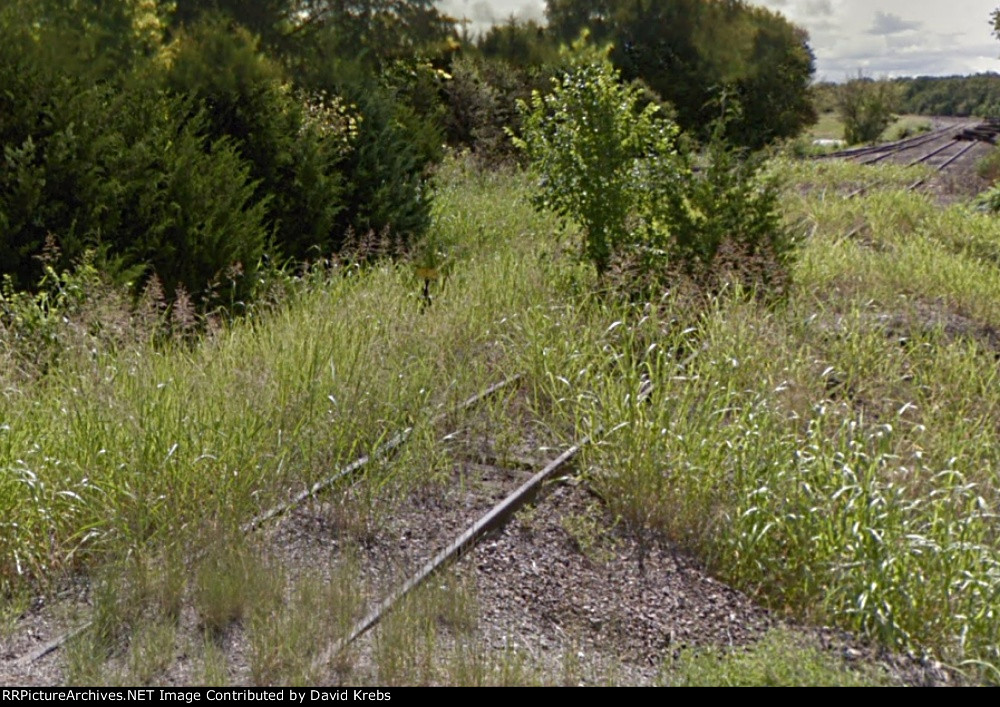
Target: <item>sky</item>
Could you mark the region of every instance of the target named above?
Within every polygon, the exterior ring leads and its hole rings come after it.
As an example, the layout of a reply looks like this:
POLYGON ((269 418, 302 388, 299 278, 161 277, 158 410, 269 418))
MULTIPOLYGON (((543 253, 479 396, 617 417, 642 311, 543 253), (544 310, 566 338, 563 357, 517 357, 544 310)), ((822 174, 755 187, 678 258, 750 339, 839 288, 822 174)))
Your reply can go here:
MULTIPOLYGON (((985 71, 1000 71, 1000 41, 993 37, 989 14, 1000 5, 999 0, 765 0, 753 3, 777 10, 809 32, 811 46, 816 56, 816 78, 820 80, 841 81, 860 72, 874 77, 893 76, 966 74, 985 71)), ((544 0, 440 0, 441 7, 454 16, 471 19, 477 28, 513 15, 543 20, 544 0)))

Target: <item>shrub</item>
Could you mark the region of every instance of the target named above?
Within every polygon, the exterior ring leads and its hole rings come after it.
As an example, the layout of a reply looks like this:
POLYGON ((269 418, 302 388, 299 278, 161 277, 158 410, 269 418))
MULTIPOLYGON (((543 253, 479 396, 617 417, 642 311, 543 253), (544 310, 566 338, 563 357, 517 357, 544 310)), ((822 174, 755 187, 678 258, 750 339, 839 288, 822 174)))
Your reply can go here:
POLYGON ((445 132, 449 145, 470 150, 483 165, 503 164, 515 158, 517 152, 510 138, 510 132, 519 133, 521 128, 517 102, 529 99, 533 84, 539 82, 538 73, 518 69, 499 59, 463 58, 456 59, 451 68, 451 80, 446 83, 444 90, 447 109, 444 118, 445 132))
POLYGON ((352 151, 347 155, 342 166, 345 176, 345 202, 349 205, 339 218, 340 228, 338 246, 342 245, 347 234, 391 234, 395 242, 405 245, 425 232, 430 222, 431 193, 427 182, 429 167, 441 158, 442 137, 435 126, 422 118, 406 104, 396 100, 389 90, 368 80, 332 89, 343 94, 360 116, 352 151))
POLYGON ((838 108, 845 127, 844 137, 849 144, 874 143, 891 123, 895 122, 894 112, 899 101, 899 91, 896 85, 887 81, 874 81, 860 75, 840 86, 838 94, 838 108))
POLYGON ((613 263, 630 271, 634 282, 661 286, 674 276, 684 276, 708 284, 717 265, 736 272, 747 285, 783 290, 793 243, 781 223, 776 182, 761 177, 762 158, 738 153, 725 146, 726 122, 717 124, 700 172, 693 169, 694 155, 687 150, 676 126, 652 103, 640 110, 641 89, 633 85, 623 85, 607 61, 579 63, 554 84, 552 94, 534 94, 530 104, 522 104, 525 134, 515 142, 526 152, 541 182, 537 203, 576 223, 584 234, 584 252, 602 276, 613 263))
POLYGON ((0 227, 4 234, 0 249, 4 272, 12 275, 15 286, 30 287, 42 273, 36 258, 50 233, 56 237, 63 254, 58 266, 65 269, 80 259, 87 249, 95 249, 104 265, 124 277, 134 277, 148 266, 157 273, 172 294, 178 285, 199 294, 218 273, 237 262, 252 272, 264 250, 263 204, 252 204, 253 186, 246 166, 228 140, 207 141, 202 135, 205 117, 180 98, 169 98, 153 86, 139 84, 118 90, 106 85, 84 86, 58 78, 33 85, 34 111, 23 111, 17 124, 5 124, 3 162, 0 166, 0 227))
POLYGON ((1000 147, 992 150, 986 155, 978 160, 976 164, 976 170, 979 177, 989 182, 991 185, 1000 180, 1000 147))
POLYGON ((345 207, 345 187, 341 164, 349 148, 354 122, 338 98, 325 94, 297 95, 284 80, 281 67, 261 53, 256 39, 248 32, 220 18, 210 17, 181 34, 168 51, 172 58, 164 81, 175 95, 193 97, 205 110, 208 134, 214 139, 229 139, 238 153, 250 165, 250 176, 256 183, 255 202, 266 205, 268 224, 282 255, 298 259, 332 250, 338 240, 338 217, 345 207))
MULTIPOLYGON (((396 241, 405 243, 422 234, 429 224, 431 197, 427 182, 430 167, 443 157, 443 136, 431 118, 423 115, 409 103, 420 90, 405 85, 406 65, 398 62, 389 76, 381 80, 371 75, 363 64, 324 52, 301 56, 293 65, 297 83, 313 95, 339 96, 353 117, 350 148, 338 165, 343 181, 342 202, 345 206, 338 214, 332 240, 333 251, 341 247, 350 232, 365 238, 370 232, 391 234, 396 241)), ((408 66, 419 85, 431 85, 428 65, 417 62, 408 66)), ((428 109, 429 101, 421 96, 422 110, 428 109)))
POLYGON ((995 185, 982 193, 975 199, 974 204, 978 210, 994 214, 1000 213, 1000 186, 995 185))
POLYGON ((652 194, 667 196, 667 203, 677 205, 686 166, 676 152, 677 127, 657 117, 657 107, 651 104, 638 113, 639 89, 620 83, 618 73, 605 61, 580 63, 554 82, 551 94, 533 93, 530 103, 521 103, 524 136, 515 140, 542 179, 538 203, 581 226, 584 236, 584 252, 602 275, 607 270, 613 251, 622 247, 634 233, 629 223, 634 216, 647 217, 645 225, 654 226, 652 194))

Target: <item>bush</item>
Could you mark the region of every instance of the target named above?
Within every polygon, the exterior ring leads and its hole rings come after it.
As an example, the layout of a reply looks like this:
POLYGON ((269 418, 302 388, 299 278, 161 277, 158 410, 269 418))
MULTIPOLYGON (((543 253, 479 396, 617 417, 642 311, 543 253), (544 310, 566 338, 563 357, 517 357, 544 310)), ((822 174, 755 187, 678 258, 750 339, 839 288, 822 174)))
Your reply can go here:
POLYGON ((451 79, 444 87, 446 106, 444 121, 446 137, 450 145, 471 150, 483 164, 501 163, 512 158, 515 152, 507 130, 519 131, 517 100, 529 98, 524 75, 500 60, 484 60, 469 58, 460 58, 452 64, 451 79))
POLYGON ((887 81, 875 81, 859 76, 840 86, 838 94, 838 108, 845 127, 844 137, 849 144, 874 143, 896 119, 894 115, 899 99, 899 91, 896 85, 887 81))
POLYGON ((48 84, 33 84, 34 110, 22 111, 18 122, 4 125, 4 160, 0 168, 0 262, 18 287, 31 287, 42 274, 36 257, 52 233, 63 251, 58 267, 67 268, 93 248, 106 268, 130 278, 151 266, 171 293, 179 286, 198 294, 223 270, 237 262, 251 272, 262 255, 267 236, 263 225, 263 204, 252 204, 253 187, 246 166, 228 140, 209 142, 203 137, 204 116, 183 99, 167 97, 154 87, 142 84, 118 91, 105 85, 83 86, 58 78, 48 84))
POLYGON ((981 178, 987 181, 992 185, 1000 180, 1000 148, 995 148, 986 155, 978 160, 976 164, 977 175, 981 178))
POLYGON ((930 121, 923 120, 919 121, 914 121, 908 119, 895 127, 892 137, 893 140, 902 140, 911 137, 929 132, 933 129, 930 121))
POLYGON ((250 165, 250 176, 256 184, 255 202, 266 206, 268 224, 281 255, 298 259, 330 252, 338 244, 340 225, 337 218, 345 208, 345 186, 341 165, 349 149, 355 121, 338 99, 328 94, 297 95, 284 80, 282 69, 259 51, 257 41, 249 32, 212 16, 180 35, 170 48, 171 61, 165 79, 167 87, 178 96, 192 96, 206 110, 207 130, 212 139, 229 139, 241 157, 250 165))
MULTIPOLYGON (((127 67, 96 81, 93 73, 75 64, 87 64, 77 45, 86 45, 86 35, 60 45, 56 39, 85 29, 35 23, 40 35, 25 32, 23 23, 33 9, 23 1, 14 7, 28 15, 0 13, 0 211, 0 270, 10 276, 9 287, 35 290, 44 273, 39 257, 47 240, 59 242, 61 256, 50 265, 62 272, 74 266, 91 250, 94 264, 119 280, 137 282, 143 273, 156 272, 171 296, 180 287, 203 300, 208 298, 207 286, 232 266, 251 276, 267 245, 263 203, 256 203, 248 168, 229 139, 207 139, 206 113, 184 97, 167 97, 155 76, 127 67)), ((246 297, 252 277, 230 278, 227 300, 246 297)))
POLYGON ((973 204, 977 210, 993 214, 1000 214, 1000 186, 994 186, 977 196, 973 204))
POLYGON ((693 170, 694 156, 685 148, 676 126, 651 103, 640 111, 641 89, 624 84, 606 61, 579 63, 555 83, 551 95, 534 94, 530 104, 523 104, 524 135, 515 141, 527 154, 541 182, 537 205, 551 209, 582 228, 585 253, 602 277, 613 263, 624 263, 636 282, 647 280, 658 286, 678 274, 707 283, 721 253, 727 257, 726 269, 738 269, 748 284, 780 289, 785 284, 792 243, 781 224, 776 183, 760 178, 761 158, 749 158, 724 147, 725 123, 718 124, 702 170, 693 170))
MULTIPOLYGON (((666 196, 666 205, 678 205, 686 165, 679 158, 676 145, 678 130, 673 124, 658 118, 655 104, 637 112, 640 95, 638 88, 621 84, 618 73, 605 61, 581 63, 553 81, 553 91, 545 96, 535 91, 529 104, 522 101, 523 137, 515 140, 543 181, 537 203, 575 222, 584 231, 584 252, 601 275, 608 269, 613 252, 625 245, 635 232, 630 223, 635 216, 645 220, 645 226, 657 225, 653 209, 660 196, 666 196)), ((667 228, 675 219, 668 215, 667 228)))
POLYGON ((355 67, 335 65, 327 68, 319 64, 309 68, 301 78, 313 92, 341 96, 344 102, 357 117, 351 148, 339 165, 343 178, 343 201, 346 207, 339 213, 333 239, 333 250, 340 248, 352 233, 365 239, 370 234, 390 235, 397 244, 404 245, 423 234, 430 222, 431 195, 428 183, 430 167, 441 159, 443 138, 437 127, 402 100, 395 89, 381 84, 371 77, 367 77, 355 67))

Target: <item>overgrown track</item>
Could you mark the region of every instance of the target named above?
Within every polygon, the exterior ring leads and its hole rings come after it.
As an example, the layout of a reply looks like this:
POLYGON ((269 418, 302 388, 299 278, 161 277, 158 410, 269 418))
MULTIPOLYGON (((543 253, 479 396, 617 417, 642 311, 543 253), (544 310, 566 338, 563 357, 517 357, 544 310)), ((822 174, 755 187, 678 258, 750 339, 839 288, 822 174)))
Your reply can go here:
MULTIPOLYGON (((538 495, 543 485, 572 460, 588 445, 604 434, 601 428, 583 437, 536 473, 468 527, 396 588, 358 623, 346 638, 328 647, 314 663, 314 667, 321 670, 331 663, 342 650, 380 622, 383 617, 401 600, 435 574, 460 559, 477 545, 488 534, 501 528, 521 509, 538 495)), ((648 397, 653 387, 647 380, 638 392, 636 399, 641 402, 648 397)))
MULTIPOLYGON (((841 159, 865 165, 875 165, 889 162, 906 166, 924 165, 942 173, 952 167, 980 143, 994 144, 1000 134, 1000 121, 989 120, 981 123, 970 122, 946 127, 918 136, 874 146, 844 150, 823 155, 817 159, 841 159)), ((883 183, 880 179, 871 184, 863 186, 847 194, 845 198, 854 198, 883 183)), ((922 178, 907 186, 907 191, 913 191, 927 184, 927 178, 922 178)))
MULTIPOLYGON (((281 503, 259 514, 240 527, 244 535, 253 532, 268 522, 277 518, 300 506, 323 491, 356 475, 373 461, 385 458, 400 448, 411 438, 414 427, 407 427, 377 445, 373 451, 336 470, 324 479, 316 483, 287 501, 281 503)), ((63 647, 67 642, 82 634, 91 626, 90 622, 85 622, 13 661, 14 668, 24 669, 63 647)), ((468 410, 508 388, 520 380, 521 376, 517 374, 492 385, 469 398, 450 410, 431 417, 430 425, 435 425, 462 411, 468 410)))
MULTIPOLYGON (((410 573, 380 600, 340 639, 329 645, 312 661, 316 674, 324 674, 342 651, 376 625, 405 597, 427 580, 467 555, 487 536, 502 529, 520 510, 537 498, 543 486, 560 472, 588 445, 600 438, 604 430, 599 428, 577 441, 551 461, 530 466, 524 462, 517 473, 492 457, 481 467, 495 470, 504 480, 497 479, 495 489, 502 489, 503 499, 477 518, 455 537, 443 544, 430 559, 422 560, 416 570, 410 573)), ((262 513, 240 527, 243 533, 250 533, 291 512, 323 491, 349 480, 371 462, 389 456, 411 439, 413 428, 406 428, 379 445, 370 453, 341 468, 308 489, 262 513)), ((88 621, 14 661, 14 667, 24 670, 65 645, 91 627, 88 621)), ((431 422, 440 423, 461 412, 470 410, 483 401, 514 385, 521 376, 513 376, 489 387, 445 413, 434 416, 431 422)), ((645 400, 652 390, 651 384, 647 380, 637 393, 637 400, 645 400)), ((470 449, 459 452, 459 457, 470 459, 479 457, 470 449)), ((445 441, 461 436, 456 432, 443 437, 445 441)))

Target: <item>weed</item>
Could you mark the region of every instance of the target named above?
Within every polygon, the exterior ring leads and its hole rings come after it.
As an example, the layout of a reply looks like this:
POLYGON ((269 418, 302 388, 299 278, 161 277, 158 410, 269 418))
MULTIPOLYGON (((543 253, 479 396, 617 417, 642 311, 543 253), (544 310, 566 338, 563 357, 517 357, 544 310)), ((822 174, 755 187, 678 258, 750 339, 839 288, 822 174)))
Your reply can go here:
POLYGON ((824 652, 804 638, 784 629, 774 629, 760 642, 747 647, 725 650, 709 648, 705 649, 685 649, 673 663, 665 668, 664 682, 672 686, 756 687, 767 686, 866 686, 887 684, 888 680, 886 674, 869 667, 859 666, 854 669, 847 666, 843 659, 824 652))
POLYGON ((247 549, 235 544, 213 547, 200 562, 196 572, 193 591, 193 598, 203 629, 211 635, 221 635, 231 624, 245 620, 255 606, 265 603, 275 604, 280 598, 283 590, 283 578, 277 570, 264 564, 247 549))
POLYGON ((149 685, 159 682, 158 678, 174 663, 175 654, 176 626, 170 623, 151 623, 141 627, 139 631, 132 637, 127 658, 127 680, 129 684, 149 685))
POLYGON ((382 684, 411 684, 426 685, 436 683, 441 677, 434 657, 447 640, 466 640, 475 625, 476 605, 468 590, 452 578, 439 578, 409 595, 380 625, 375 640, 375 656, 378 672, 377 681, 382 684))
POLYGON ((201 668, 198 680, 203 686, 225 686, 229 683, 226 655, 213 638, 205 635, 202 645, 202 657, 201 668))
POLYGON ((593 502, 583 512, 566 515, 561 519, 560 524, 570 537, 576 549, 597 565, 604 564, 614 558, 614 540, 609 534, 602 521, 603 511, 597 503, 593 502))
MULTIPOLYGON (((333 577, 328 580, 312 575, 297 578, 288 594, 281 593, 257 602, 250 616, 249 628, 251 677, 256 685, 276 684, 299 685, 321 683, 321 676, 315 672, 314 660, 323 649, 347 635, 357 617, 361 602, 355 586, 358 565, 347 557, 337 568, 333 577)), ((339 666, 338 672, 343 672, 347 666, 339 666)))

